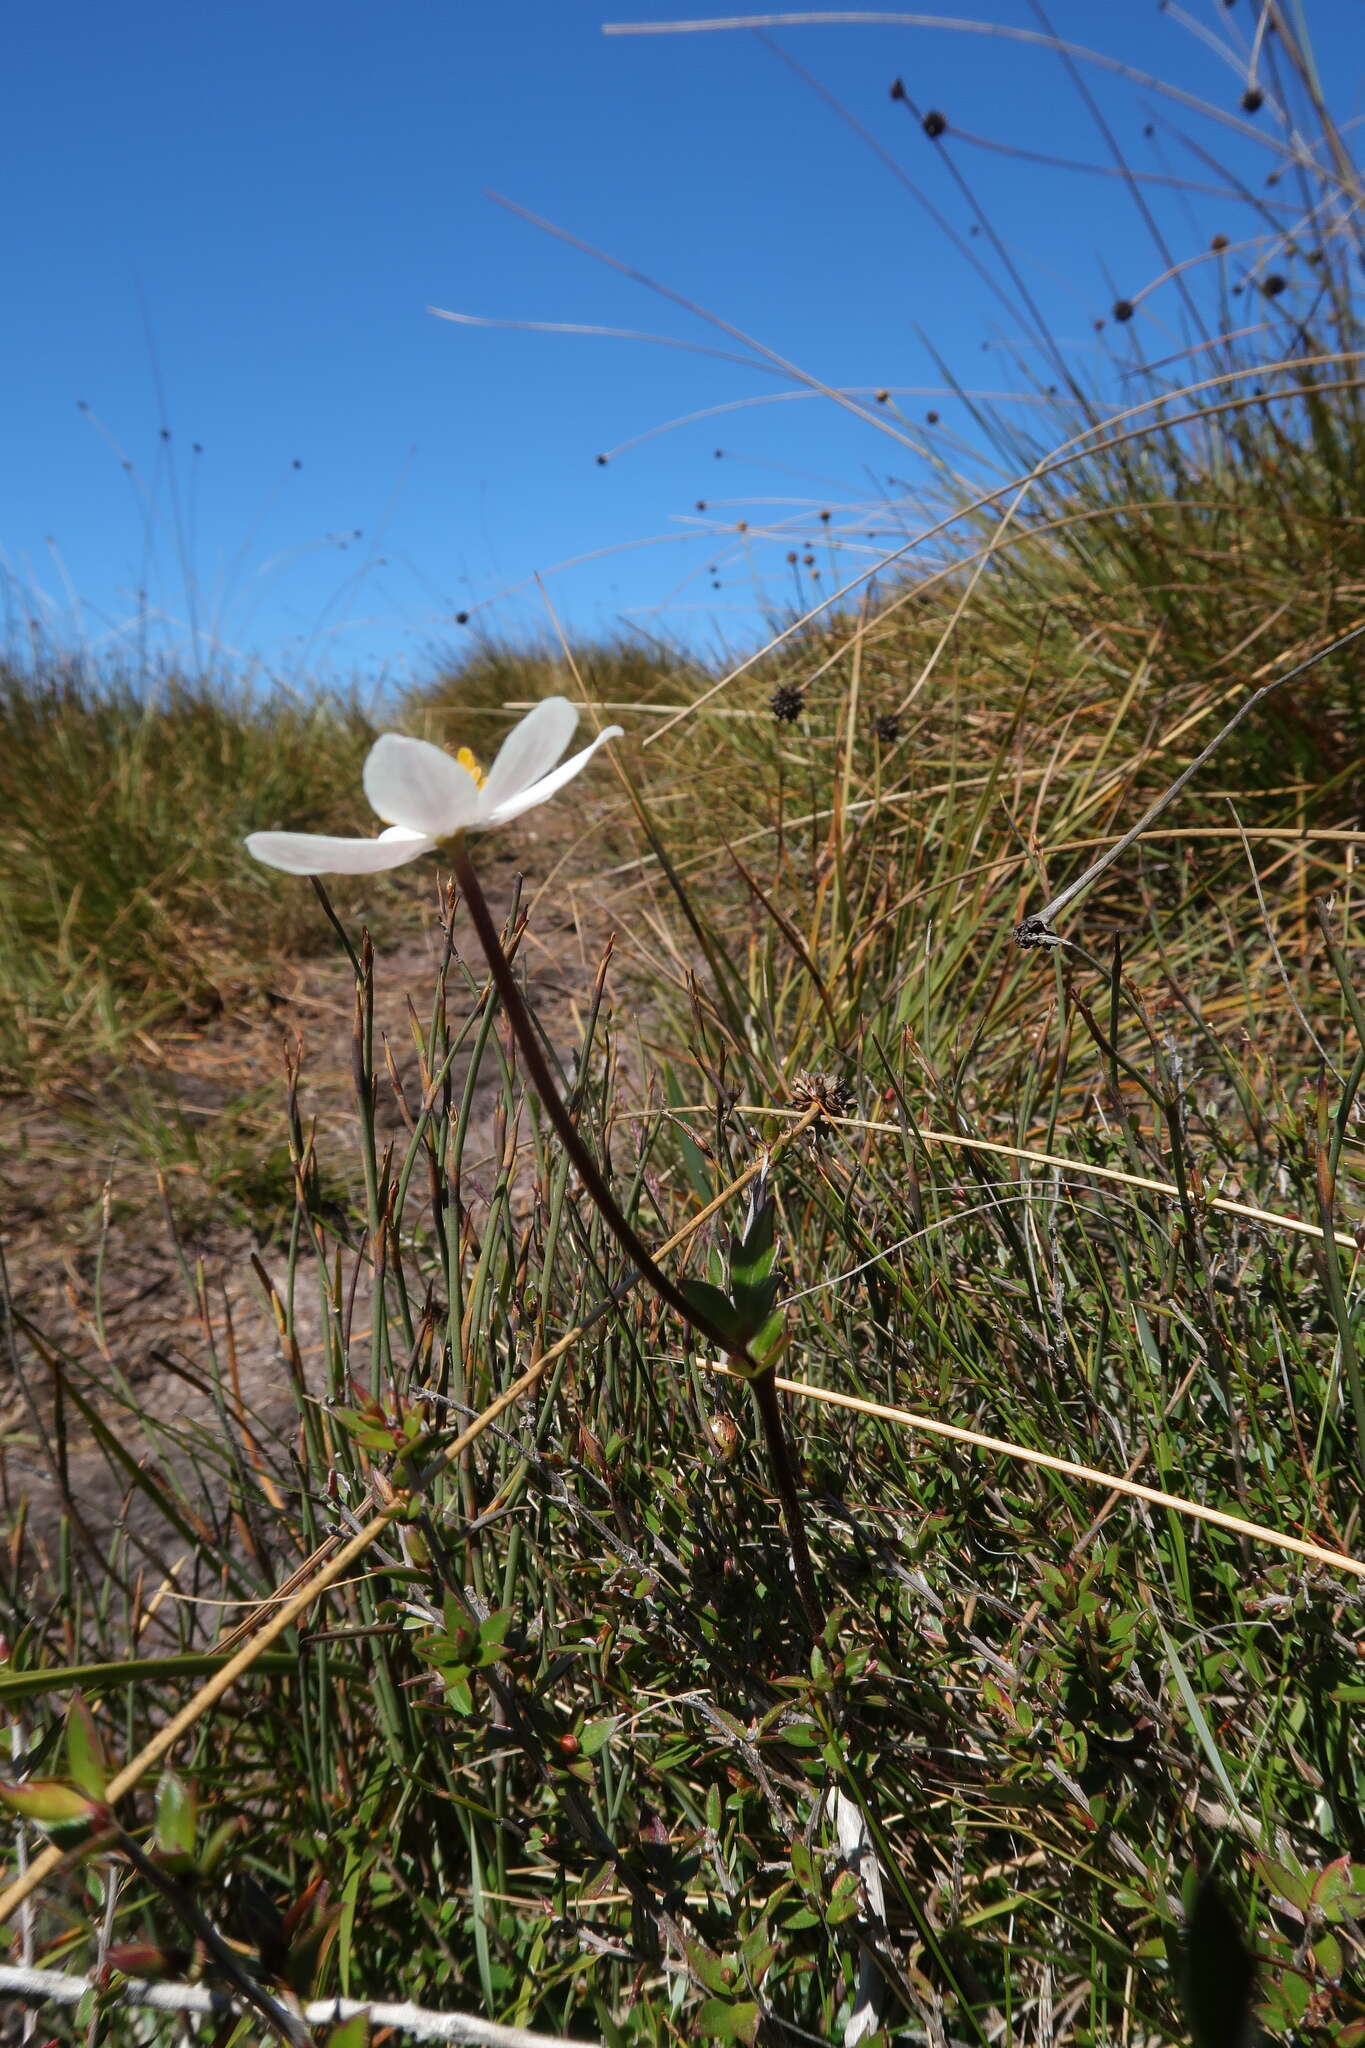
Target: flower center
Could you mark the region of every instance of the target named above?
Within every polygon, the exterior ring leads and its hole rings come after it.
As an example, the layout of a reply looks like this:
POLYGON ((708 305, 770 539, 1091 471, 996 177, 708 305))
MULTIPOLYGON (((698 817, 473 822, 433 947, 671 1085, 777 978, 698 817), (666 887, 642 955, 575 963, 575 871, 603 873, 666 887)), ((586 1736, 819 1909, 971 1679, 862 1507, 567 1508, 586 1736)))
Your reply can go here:
POLYGON ((455 756, 456 761, 471 774, 477 786, 482 787, 485 780, 485 773, 473 752, 468 746, 461 746, 455 756))

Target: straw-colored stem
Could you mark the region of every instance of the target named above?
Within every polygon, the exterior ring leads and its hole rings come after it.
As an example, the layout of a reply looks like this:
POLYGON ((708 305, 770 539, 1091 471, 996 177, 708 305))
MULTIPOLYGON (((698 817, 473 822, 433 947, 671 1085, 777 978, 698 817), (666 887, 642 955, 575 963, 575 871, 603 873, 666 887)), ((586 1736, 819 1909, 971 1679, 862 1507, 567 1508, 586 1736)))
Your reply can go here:
MULTIPOLYGON (((1125 1477, 923 1415, 781 1377, 774 1380, 775 1388, 792 1396, 824 1403, 1021 1462, 1113 1491, 1212 1525, 1239 1536, 1298 1554, 1322 1565, 1365 1579, 1365 1561, 1203 1504, 1150 1487, 1125 1477)), ((703 1361, 706 1370, 729 1377, 743 1377, 722 1361, 703 1361)))

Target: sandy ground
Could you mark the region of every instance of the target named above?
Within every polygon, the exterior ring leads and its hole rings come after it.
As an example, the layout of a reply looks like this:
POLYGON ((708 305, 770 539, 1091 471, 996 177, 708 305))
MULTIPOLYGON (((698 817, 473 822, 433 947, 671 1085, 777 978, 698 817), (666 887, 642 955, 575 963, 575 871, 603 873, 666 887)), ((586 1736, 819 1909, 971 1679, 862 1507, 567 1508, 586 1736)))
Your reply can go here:
MULTIPOLYGON (((304 1118, 317 1117, 320 1160, 355 1184, 360 1158, 351 1066, 355 979, 340 953, 279 966, 270 990, 198 1029, 166 1032, 144 1067, 68 1088, 51 1100, 0 1102, 0 1238, 12 1311, 0 1332, 0 1504, 22 1580, 40 1588, 52 1565, 64 1493, 72 1502, 87 1549, 104 1558, 118 1535, 124 1578, 174 1579, 182 1549, 137 1486, 137 1465, 162 1460, 187 1486, 186 1511, 231 1540, 215 1503, 195 1484, 183 1437, 224 1450, 224 1408, 249 1415, 261 1462, 287 1482, 296 1409, 276 1328, 252 1255, 281 1283, 285 1264, 279 1237, 286 1211, 258 1198, 249 1223, 231 1174, 214 1189, 188 1158, 172 1159, 161 1190, 128 1125, 127 1104, 150 1087, 179 1108, 187 1140, 224 1118, 246 1136, 240 1157, 277 1155, 286 1138, 284 1046, 301 1035, 305 1049, 300 1094, 304 1118), (146 1418, 140 1429, 129 1423, 131 1401, 146 1418)), ((538 1012, 553 1042, 567 1049, 576 1043, 613 918, 587 893, 546 888, 538 900, 527 890, 533 918, 522 955, 538 1012)), ((427 1021, 443 939, 429 910, 409 937, 375 956, 376 1067, 383 1073, 382 1033, 413 1101, 421 1097, 406 1001, 427 1021)), ((467 1174, 477 1199, 482 1165, 492 1178, 497 1064, 487 1060, 477 1091, 467 1174)), ((296 1293, 296 1331, 306 1377, 321 1359, 318 1292, 306 1273, 296 1293)), ((510 902, 515 860, 485 859, 484 885, 499 912, 510 902)), ((390 1087, 380 1082, 377 1130, 402 1142, 405 1125, 390 1087)), ((476 971, 480 957, 467 921, 457 918, 457 943, 476 971)), ((618 956, 608 985, 619 1013, 630 979, 618 956)), ((453 1016, 463 982, 457 970, 447 983, 453 1016)), ((258 1527, 247 1538, 269 1551, 271 1530, 258 1527)), ((361 1299, 356 1328, 369 1320, 361 1299)))

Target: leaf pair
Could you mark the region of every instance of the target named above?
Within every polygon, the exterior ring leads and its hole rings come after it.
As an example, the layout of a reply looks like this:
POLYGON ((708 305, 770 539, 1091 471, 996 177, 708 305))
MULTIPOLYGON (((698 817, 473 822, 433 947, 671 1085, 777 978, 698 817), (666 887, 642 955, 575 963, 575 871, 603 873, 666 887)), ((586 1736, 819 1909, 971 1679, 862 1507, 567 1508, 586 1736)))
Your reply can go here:
POLYGON ((772 1363, 783 1336, 784 1318, 775 1306, 779 1290, 775 1229, 776 1211, 766 1172, 753 1183, 742 1228, 731 1235, 726 1259, 713 1253, 711 1280, 684 1280, 683 1291, 702 1319, 718 1332, 732 1358, 744 1353, 761 1369, 772 1363))

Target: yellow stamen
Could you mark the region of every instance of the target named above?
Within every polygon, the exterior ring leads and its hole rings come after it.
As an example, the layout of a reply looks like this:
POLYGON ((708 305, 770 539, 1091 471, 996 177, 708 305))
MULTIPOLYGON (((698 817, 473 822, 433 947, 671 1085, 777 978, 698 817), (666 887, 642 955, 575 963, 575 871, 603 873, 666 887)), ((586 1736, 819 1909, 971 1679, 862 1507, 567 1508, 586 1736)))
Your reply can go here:
POLYGON ((476 757, 468 746, 462 746, 455 755, 457 762, 469 772, 478 786, 482 786, 486 776, 476 757))

